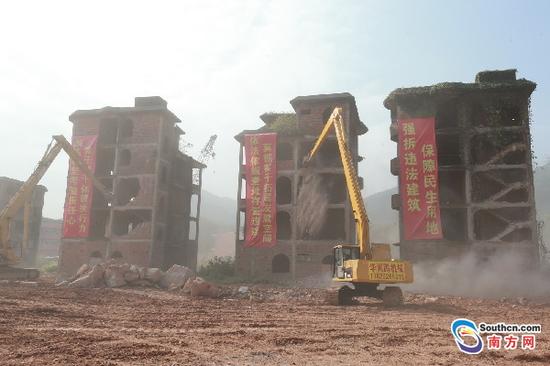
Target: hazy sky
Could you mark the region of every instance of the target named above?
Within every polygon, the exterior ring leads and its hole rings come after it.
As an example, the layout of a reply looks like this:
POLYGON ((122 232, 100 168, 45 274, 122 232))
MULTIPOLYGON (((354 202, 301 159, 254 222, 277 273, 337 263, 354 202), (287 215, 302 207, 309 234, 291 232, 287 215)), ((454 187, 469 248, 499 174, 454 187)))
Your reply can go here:
MULTIPOLYGON (((242 130, 262 126, 258 116, 267 111, 292 111, 289 100, 299 95, 350 91, 356 98, 360 116, 371 130, 360 139, 360 153, 367 158, 360 165, 360 173, 365 179, 367 195, 396 185, 396 179, 389 174, 389 161, 395 153, 395 144, 389 140, 389 112, 381 105, 387 94, 397 87, 425 85, 443 81, 472 81, 477 71, 488 69, 518 68, 518 75, 539 83, 532 100, 534 147, 540 165, 550 157, 550 103, 550 1, 203 1, 73 1, 14 1, 3 3, 0 15, 0 112, 1 134, 0 175, 26 180, 52 136, 61 132, 70 137, 71 125, 67 118, 74 110, 116 106, 132 106, 134 96, 160 95, 168 101, 169 108, 182 119, 187 140, 194 144, 191 153, 195 156, 211 134, 217 133, 216 159, 211 161, 205 175, 205 189, 220 196, 235 197, 238 143, 232 137, 242 130)), ((41 182, 48 187, 44 210, 46 217, 62 217, 68 160, 62 155, 41 182)))

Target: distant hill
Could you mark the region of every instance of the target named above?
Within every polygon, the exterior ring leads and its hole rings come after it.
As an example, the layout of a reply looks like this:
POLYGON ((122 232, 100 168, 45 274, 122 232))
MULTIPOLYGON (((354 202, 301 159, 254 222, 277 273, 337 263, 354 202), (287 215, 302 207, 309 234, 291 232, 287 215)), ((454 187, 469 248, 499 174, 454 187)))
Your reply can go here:
POLYGON ((236 200, 231 198, 221 197, 204 190, 201 195, 201 218, 206 218, 213 221, 222 226, 229 226, 234 230, 236 210, 236 200))
POLYGON ((203 190, 201 197, 201 207, 200 222, 198 264, 214 256, 234 256, 234 235, 236 219, 236 200, 218 196, 203 190))
POLYGON ((373 194, 364 198, 370 222, 371 238, 372 242, 389 243, 396 243, 399 239, 398 216, 398 212, 391 208, 391 196, 397 192, 397 188, 394 188, 373 194))

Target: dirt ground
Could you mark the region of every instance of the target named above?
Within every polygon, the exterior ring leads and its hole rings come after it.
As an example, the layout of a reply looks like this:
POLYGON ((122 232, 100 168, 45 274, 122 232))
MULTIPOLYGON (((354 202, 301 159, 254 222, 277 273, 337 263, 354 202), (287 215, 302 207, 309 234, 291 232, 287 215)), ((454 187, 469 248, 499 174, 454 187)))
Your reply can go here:
POLYGON ((0 291, 0 364, 5 365, 74 365, 296 365, 363 364, 389 365, 436 364, 441 365, 464 364, 550 364, 550 301, 535 301, 522 305, 516 300, 485 300, 454 297, 434 297, 407 294, 407 304, 400 308, 386 309, 378 302, 367 300, 353 306, 340 307, 321 305, 321 290, 294 290, 270 288, 252 289, 252 298, 227 295, 219 299, 205 299, 191 298, 178 292, 169 292, 151 289, 77 289, 57 288, 47 282, 36 285, 1 283, 0 291), (543 331, 537 337, 537 350, 485 351, 475 356, 462 355, 457 349, 449 330, 451 321, 458 317, 466 317, 476 321, 542 323, 543 331))

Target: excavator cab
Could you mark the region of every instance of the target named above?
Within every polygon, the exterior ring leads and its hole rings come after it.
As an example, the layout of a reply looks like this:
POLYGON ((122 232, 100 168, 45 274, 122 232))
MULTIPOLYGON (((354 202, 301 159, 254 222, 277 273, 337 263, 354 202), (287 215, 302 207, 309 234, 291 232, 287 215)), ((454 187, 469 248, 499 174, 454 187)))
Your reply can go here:
POLYGON ((346 273, 345 262, 349 260, 360 259, 360 250, 359 246, 353 245, 338 245, 333 248, 333 267, 332 274, 333 278, 343 279, 352 277, 350 272, 346 273))

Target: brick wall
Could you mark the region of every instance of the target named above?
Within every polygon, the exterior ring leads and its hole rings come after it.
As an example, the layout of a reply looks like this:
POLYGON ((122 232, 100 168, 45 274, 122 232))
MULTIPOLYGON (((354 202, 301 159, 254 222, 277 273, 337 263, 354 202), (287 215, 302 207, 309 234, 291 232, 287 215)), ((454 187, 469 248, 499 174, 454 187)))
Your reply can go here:
POLYGON ((78 240, 63 239, 60 266, 63 273, 69 273, 90 260, 91 253, 100 252, 102 258, 121 256, 127 262, 145 266, 165 267, 174 263, 196 265, 196 242, 189 243, 188 232, 191 195, 198 190, 192 187, 191 176, 192 164, 179 164, 180 159, 193 160, 179 152, 178 146, 180 130, 174 126, 178 119, 166 109, 166 103, 160 97, 136 98, 136 107, 114 108, 109 107, 97 110, 74 112, 70 119, 73 123, 73 135, 98 135, 98 168, 95 173, 107 187, 113 190, 115 198, 110 206, 102 196, 94 199, 91 221, 99 226, 104 225, 105 230, 96 230, 97 241, 85 238, 78 240), (167 248, 175 245, 181 246, 174 252, 167 248), (167 220, 173 213, 178 220, 167 220), (177 227, 185 227, 184 231, 178 231, 177 227))

